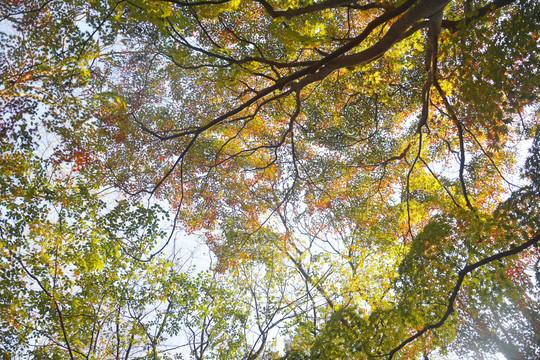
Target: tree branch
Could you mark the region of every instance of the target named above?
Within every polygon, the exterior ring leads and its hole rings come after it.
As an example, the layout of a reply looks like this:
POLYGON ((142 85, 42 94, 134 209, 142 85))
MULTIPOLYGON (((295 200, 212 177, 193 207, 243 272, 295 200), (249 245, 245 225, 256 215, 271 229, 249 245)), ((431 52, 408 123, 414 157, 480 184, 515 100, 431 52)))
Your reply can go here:
POLYGON ((388 353, 388 360, 391 360, 395 354, 405 346, 411 342, 414 341, 430 330, 438 328, 442 326, 454 311, 454 305, 461 287, 466 276, 473 271, 481 267, 494 261, 501 260, 512 255, 515 255, 536 244, 540 241, 540 232, 534 235, 531 239, 521 245, 485 258, 475 263, 465 266, 458 274, 458 279, 454 287, 448 300, 447 309, 439 321, 436 323, 424 326, 424 328, 400 343, 400 344, 388 353))

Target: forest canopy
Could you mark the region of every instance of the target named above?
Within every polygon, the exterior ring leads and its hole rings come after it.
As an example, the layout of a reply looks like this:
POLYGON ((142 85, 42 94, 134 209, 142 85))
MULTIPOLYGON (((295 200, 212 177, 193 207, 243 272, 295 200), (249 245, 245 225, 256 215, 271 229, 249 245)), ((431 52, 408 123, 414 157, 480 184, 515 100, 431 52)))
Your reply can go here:
POLYGON ((540 2, 532 0, 401 0, 397 1, 313 0, 4 0, 0 1, 0 337, 0 359, 282 359, 540 359, 540 118, 539 95, 540 2))

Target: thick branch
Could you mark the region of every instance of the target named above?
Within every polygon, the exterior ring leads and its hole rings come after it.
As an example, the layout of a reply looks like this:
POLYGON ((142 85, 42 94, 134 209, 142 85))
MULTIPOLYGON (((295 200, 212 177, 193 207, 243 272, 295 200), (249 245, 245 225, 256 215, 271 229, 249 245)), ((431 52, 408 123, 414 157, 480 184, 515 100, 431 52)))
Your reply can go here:
MULTIPOLYGON (((396 17, 403 13, 413 5, 414 0, 409 0, 397 8, 389 11, 380 16, 367 25, 363 32, 354 39, 349 42, 319 61, 308 67, 281 79, 273 85, 259 91, 258 94, 235 108, 222 115, 215 118, 207 124, 196 129, 181 132, 167 136, 162 138, 162 140, 169 140, 188 135, 198 135, 207 130, 222 122, 226 119, 237 114, 273 92, 282 89, 288 85, 300 89, 309 83, 320 80, 329 75, 330 71, 324 76, 320 78, 321 71, 317 71, 326 64, 330 63, 357 46, 367 38, 375 28, 396 17), (309 81, 304 85, 292 84, 297 80, 309 74, 313 74, 305 78, 309 81)), ((421 2, 423 3, 430 1, 424 0, 421 2)))
POLYGON ((301 8, 284 10, 276 10, 265 0, 254 0, 262 5, 269 15, 274 18, 283 17, 289 19, 293 18, 293 17, 306 14, 343 6, 350 6, 358 10, 367 10, 384 8, 382 4, 371 3, 363 5, 357 5, 355 0, 328 0, 318 3, 309 5, 301 8))
MULTIPOLYGON (((341 68, 352 67, 372 62, 384 55, 391 47, 402 39, 407 30, 417 22, 425 18, 429 18, 443 10, 449 2, 449 0, 422 0, 408 10, 405 14, 395 21, 384 36, 375 44, 367 49, 355 54, 345 55, 338 57, 336 56, 333 60, 329 61, 317 72, 303 79, 294 86, 295 89, 301 89, 307 85, 321 80, 325 78, 333 72, 341 68)), ((366 28, 360 36, 367 31, 372 22, 366 28)), ((351 43, 355 43, 354 39, 351 43)))

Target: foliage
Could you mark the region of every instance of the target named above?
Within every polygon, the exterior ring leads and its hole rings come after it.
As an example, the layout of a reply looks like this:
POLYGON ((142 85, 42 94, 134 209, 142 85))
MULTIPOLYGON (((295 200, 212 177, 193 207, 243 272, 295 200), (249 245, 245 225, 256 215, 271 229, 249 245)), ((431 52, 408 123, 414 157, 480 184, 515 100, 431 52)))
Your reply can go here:
POLYGON ((540 131, 538 121, 539 3, 525 0, 463 1, 435 0, 378 1, 156 0, 7 0, 0 5, 1 213, 0 319, 3 357, 62 358, 170 358, 188 355, 193 358, 344 359, 443 357, 449 351, 465 356, 486 356, 499 351, 509 359, 538 355, 538 276, 540 131), (190 254, 177 252, 176 228, 198 236, 211 253, 212 267, 197 274, 183 264, 190 254), (524 141, 535 137, 520 180, 516 175, 524 141), (170 206, 173 220, 158 205, 170 206), (171 234, 162 229, 172 222, 171 234))

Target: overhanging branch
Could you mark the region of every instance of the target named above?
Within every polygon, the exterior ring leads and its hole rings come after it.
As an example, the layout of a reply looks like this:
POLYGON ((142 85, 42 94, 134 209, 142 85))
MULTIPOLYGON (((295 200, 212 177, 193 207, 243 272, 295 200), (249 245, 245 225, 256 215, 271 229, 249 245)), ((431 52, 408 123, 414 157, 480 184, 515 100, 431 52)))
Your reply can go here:
POLYGON ((408 344, 414 341, 426 333, 427 331, 441 327, 447 320, 454 311, 454 306, 461 287, 465 278, 468 274, 481 267, 494 261, 501 260, 505 258, 519 253, 536 244, 540 241, 540 232, 538 232, 529 240, 521 245, 485 258, 475 263, 465 266, 458 274, 458 279, 454 287, 448 300, 447 309, 441 318, 437 323, 427 325, 405 340, 388 353, 388 360, 391 360, 398 351, 408 344))

